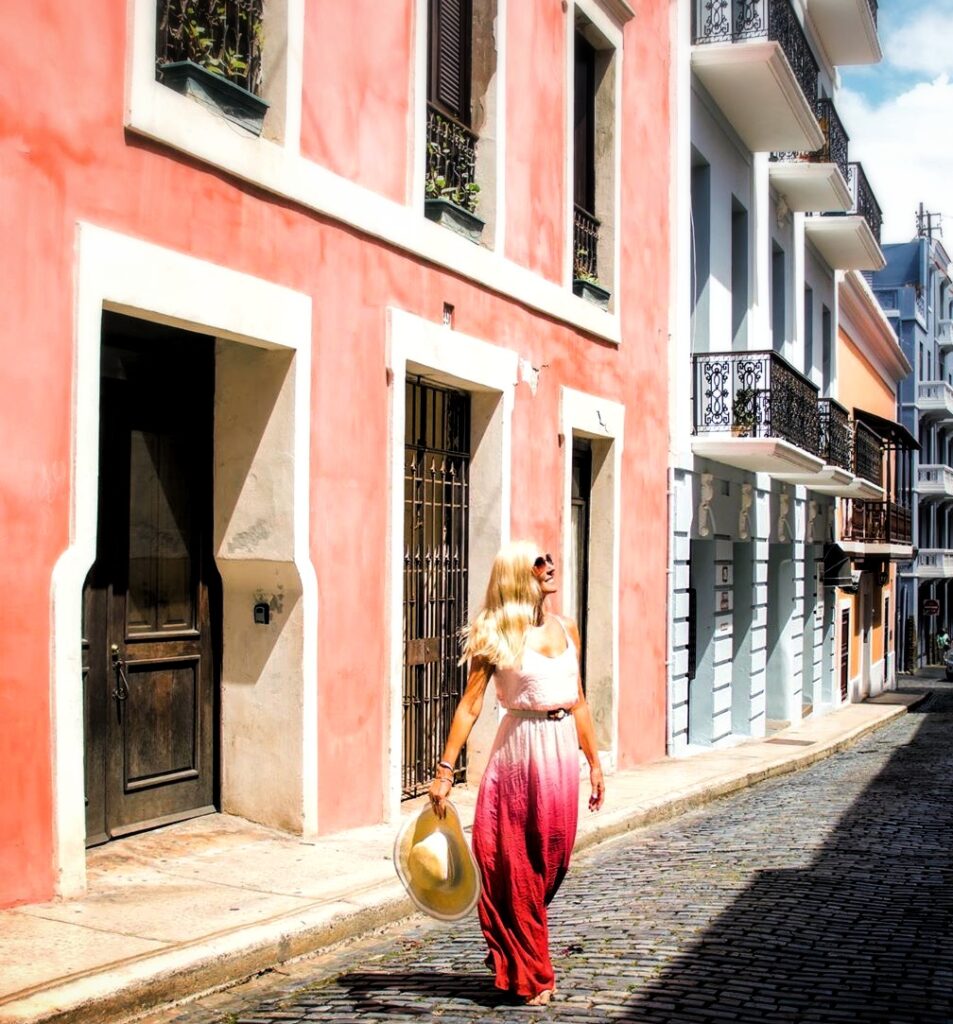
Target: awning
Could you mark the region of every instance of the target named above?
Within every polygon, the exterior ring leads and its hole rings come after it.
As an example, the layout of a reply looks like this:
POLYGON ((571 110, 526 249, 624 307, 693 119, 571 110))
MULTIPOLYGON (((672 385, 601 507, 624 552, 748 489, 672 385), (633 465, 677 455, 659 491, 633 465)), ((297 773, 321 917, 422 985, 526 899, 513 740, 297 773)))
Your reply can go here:
POLYGON ((853 411, 854 419, 864 423, 894 447, 919 452, 920 446, 916 438, 901 424, 896 421, 875 414, 866 410, 855 407, 853 411))

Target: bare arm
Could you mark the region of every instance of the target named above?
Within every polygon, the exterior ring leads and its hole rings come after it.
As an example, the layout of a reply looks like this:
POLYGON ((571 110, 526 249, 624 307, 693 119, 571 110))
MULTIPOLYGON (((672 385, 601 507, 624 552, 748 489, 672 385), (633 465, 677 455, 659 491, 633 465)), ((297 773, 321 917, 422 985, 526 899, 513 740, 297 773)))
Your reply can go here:
MULTIPOLYGON (((602 770, 595 738, 591 715, 584 693, 580 674, 578 678, 578 698, 573 710, 580 746, 590 766, 591 795, 589 801, 590 811, 598 811, 604 802, 605 788, 602 770)), ((564 619, 566 628, 576 648, 577 652, 581 650, 581 639, 576 621, 569 619, 564 619)))
MULTIPOLYGON (((484 696, 493 668, 482 657, 475 657, 471 661, 466 688, 453 717, 448 737, 440 760, 451 765, 455 764, 457 758, 482 710, 484 696)), ((446 800, 452 787, 452 773, 441 767, 430 787, 429 794, 433 808, 438 817, 443 818, 446 813, 446 800)))

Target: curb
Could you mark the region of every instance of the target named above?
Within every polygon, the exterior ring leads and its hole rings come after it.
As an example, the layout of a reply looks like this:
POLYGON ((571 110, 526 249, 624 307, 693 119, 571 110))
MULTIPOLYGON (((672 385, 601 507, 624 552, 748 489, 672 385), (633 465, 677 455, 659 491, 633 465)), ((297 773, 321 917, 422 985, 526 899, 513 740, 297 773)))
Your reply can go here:
MULTIPOLYGON (((0 1006, 0 1024, 112 1024, 236 985, 274 966, 312 954, 415 915, 417 911, 397 880, 371 888, 350 898, 322 904, 251 926, 197 941, 159 954, 146 954, 101 971, 93 972, 21 995, 0 1006)), ((890 706, 879 720, 859 725, 837 739, 769 766, 706 781, 672 798, 620 814, 580 833, 575 848, 577 853, 651 824, 666 821, 767 780, 799 771, 850 747, 860 739, 900 718, 928 698, 926 694, 908 705, 890 706)))

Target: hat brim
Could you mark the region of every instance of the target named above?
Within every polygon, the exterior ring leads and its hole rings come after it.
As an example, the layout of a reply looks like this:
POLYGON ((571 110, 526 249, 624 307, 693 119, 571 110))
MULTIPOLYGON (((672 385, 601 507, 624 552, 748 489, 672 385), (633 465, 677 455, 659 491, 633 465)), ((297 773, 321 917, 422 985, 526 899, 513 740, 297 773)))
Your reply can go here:
POLYGON ((419 909, 438 919, 446 921, 458 920, 471 912, 479 900, 481 889, 479 869, 465 837, 459 815, 452 803, 448 800, 446 818, 438 818, 429 804, 414 818, 408 818, 401 827, 395 840, 393 857, 396 871, 408 894, 419 909), (410 854, 415 844, 425 839, 435 831, 441 831, 446 837, 449 849, 450 872, 446 882, 432 885, 411 863, 410 854))

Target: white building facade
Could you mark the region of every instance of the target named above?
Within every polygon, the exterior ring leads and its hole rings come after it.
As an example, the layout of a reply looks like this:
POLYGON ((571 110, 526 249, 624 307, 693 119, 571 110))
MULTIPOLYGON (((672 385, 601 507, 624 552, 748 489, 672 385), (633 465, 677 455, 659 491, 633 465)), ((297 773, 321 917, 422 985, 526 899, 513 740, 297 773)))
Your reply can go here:
POLYGON ((676 177, 673 188, 676 277, 672 311, 669 752, 675 755, 759 735, 841 703, 835 668, 835 591, 823 581, 825 547, 835 540, 837 497, 878 498, 880 490, 855 470, 849 412, 837 403, 838 282, 841 271, 880 269, 879 210, 861 167, 848 161, 848 137, 836 113, 837 65, 876 62, 881 56, 874 7, 865 0, 730 0, 680 0, 676 84, 676 177))

